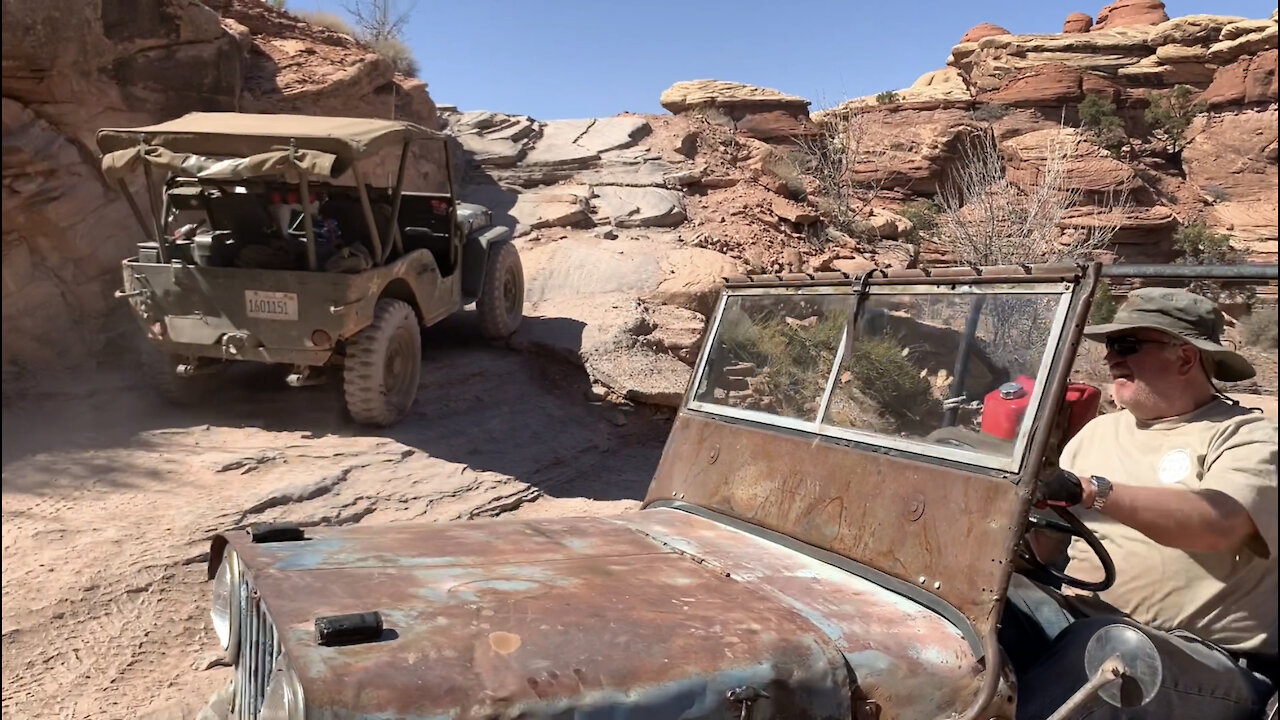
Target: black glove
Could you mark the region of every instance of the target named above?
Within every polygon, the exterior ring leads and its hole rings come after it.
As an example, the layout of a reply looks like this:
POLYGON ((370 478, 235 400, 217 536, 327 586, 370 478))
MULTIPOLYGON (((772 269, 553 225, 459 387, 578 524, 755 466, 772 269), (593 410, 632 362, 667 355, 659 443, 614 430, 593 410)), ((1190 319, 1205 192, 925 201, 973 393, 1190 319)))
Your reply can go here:
POLYGON ((1036 507, 1041 508, 1051 506, 1064 507, 1071 507, 1080 504, 1083 499, 1084 490, 1080 478, 1071 472, 1060 469, 1045 477, 1041 478, 1036 490, 1034 502, 1036 507))

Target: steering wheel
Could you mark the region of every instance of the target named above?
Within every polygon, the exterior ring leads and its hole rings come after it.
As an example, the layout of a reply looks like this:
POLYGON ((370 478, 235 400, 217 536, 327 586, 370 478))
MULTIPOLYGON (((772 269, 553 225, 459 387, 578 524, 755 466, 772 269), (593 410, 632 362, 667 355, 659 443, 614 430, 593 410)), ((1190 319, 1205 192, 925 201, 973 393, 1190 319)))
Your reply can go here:
POLYGON ((1111 588, 1117 578, 1114 563, 1107 550, 1098 537, 1081 521, 1067 509, 1058 507, 1051 508, 1061 517, 1061 521, 1033 514, 1029 516, 1027 530, 1044 530, 1061 533, 1082 539, 1095 554, 1103 568, 1104 576, 1101 581, 1086 581, 1069 575, 1042 562, 1035 554, 1025 533, 1019 544, 1017 550, 1019 558, 1029 566, 1033 572, 1047 575, 1065 585, 1091 592, 1101 592, 1111 588))

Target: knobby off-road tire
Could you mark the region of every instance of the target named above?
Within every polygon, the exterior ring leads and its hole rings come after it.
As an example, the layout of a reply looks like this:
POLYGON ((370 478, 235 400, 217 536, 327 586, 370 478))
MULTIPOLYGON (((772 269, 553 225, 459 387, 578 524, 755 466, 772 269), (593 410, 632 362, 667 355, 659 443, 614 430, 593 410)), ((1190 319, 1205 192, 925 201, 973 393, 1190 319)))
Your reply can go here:
POLYGON ((421 339, 419 322, 412 308, 403 301, 385 298, 377 302, 372 323, 348 340, 343 380, 343 391, 346 408, 356 423, 385 427, 396 423, 407 414, 416 398, 421 369, 421 339))
POLYGON ((167 353, 151 345, 142 352, 142 364, 148 383, 161 399, 172 405, 180 407, 191 407, 207 403, 213 400, 221 378, 219 371, 206 372, 187 377, 176 374, 176 368, 180 361, 178 356, 167 353))
POLYGON ((522 265, 516 248, 509 242, 501 242, 488 253, 482 289, 477 304, 481 334, 486 338, 495 340, 507 338, 516 331, 522 321, 525 289, 522 265))

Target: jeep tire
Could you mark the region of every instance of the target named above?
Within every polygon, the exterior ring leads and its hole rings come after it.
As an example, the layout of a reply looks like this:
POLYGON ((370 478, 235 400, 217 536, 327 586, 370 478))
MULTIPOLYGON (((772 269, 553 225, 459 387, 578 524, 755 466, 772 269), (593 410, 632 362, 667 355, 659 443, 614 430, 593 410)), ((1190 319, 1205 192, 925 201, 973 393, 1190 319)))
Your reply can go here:
POLYGON ((421 338, 419 322, 413 309, 404 301, 388 298, 377 300, 372 323, 348 340, 343 375, 343 392, 346 408, 356 423, 385 427, 394 424, 407 415, 416 397, 421 369, 421 338))
POLYGON ((477 304, 481 334, 486 338, 496 340, 507 338, 518 328, 522 320, 525 289, 523 271, 518 251, 510 242, 501 242, 489 249, 481 292, 477 304))

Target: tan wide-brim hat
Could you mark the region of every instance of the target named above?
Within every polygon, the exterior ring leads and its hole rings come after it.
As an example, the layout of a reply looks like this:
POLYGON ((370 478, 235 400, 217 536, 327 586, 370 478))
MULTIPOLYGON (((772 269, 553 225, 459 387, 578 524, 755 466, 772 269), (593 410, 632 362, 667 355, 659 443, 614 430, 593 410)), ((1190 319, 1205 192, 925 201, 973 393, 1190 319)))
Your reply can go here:
POLYGON ((1215 303, 1201 296, 1182 289, 1153 287, 1134 290, 1117 312, 1112 322, 1086 327, 1083 332, 1086 338, 1101 342, 1108 336, 1124 331, 1144 328, 1159 331, 1192 345, 1208 355, 1211 360, 1215 379, 1230 382, 1252 379, 1257 373, 1247 358, 1219 343, 1226 322, 1222 313, 1215 303))

